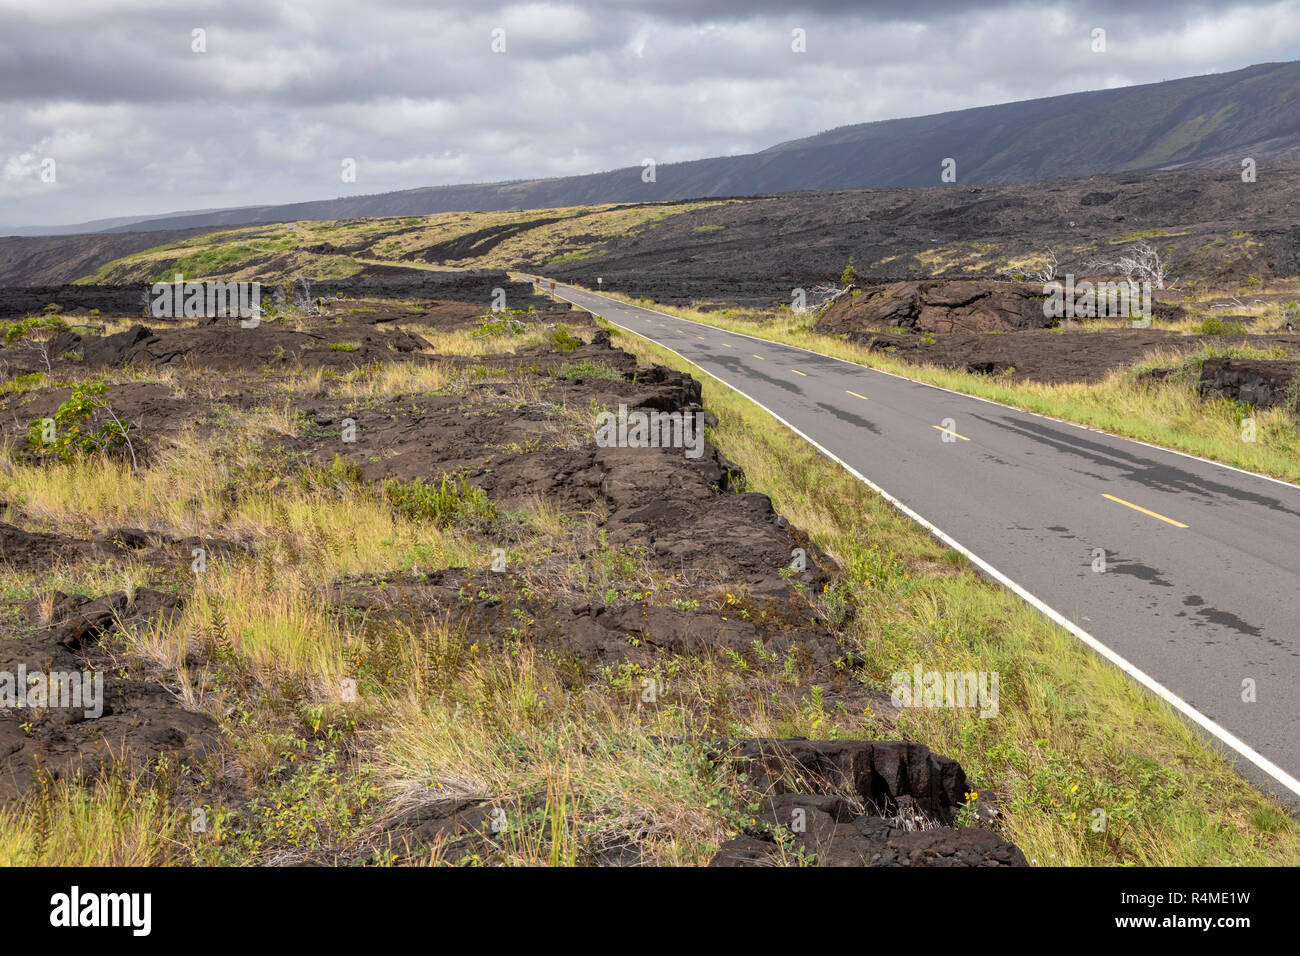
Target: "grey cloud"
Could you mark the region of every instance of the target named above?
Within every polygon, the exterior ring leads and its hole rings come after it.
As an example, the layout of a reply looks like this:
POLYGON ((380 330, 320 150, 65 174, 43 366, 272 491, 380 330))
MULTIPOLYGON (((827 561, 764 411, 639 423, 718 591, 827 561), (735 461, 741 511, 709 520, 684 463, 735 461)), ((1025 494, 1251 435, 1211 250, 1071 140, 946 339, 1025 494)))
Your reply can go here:
POLYGON ((219 206, 287 202, 428 185, 565 175, 638 164, 647 155, 663 162, 754 150, 841 125, 1234 68, 1300 52, 1300 0, 1234 5, 1162 4, 1159 12, 1121 2, 1039 4, 950 2, 836 3, 825 0, 614 0, 610 2, 450 2, 446 0, 326 0, 294 5, 251 0, 199 0, 181 7, 158 0, 104 0, 94 3, 9 0, 0 15, 0 224, 51 223, 219 206), (1104 58, 1089 53, 1088 30, 1104 25, 1112 42, 1104 58), (41 184, 35 170, 45 156, 58 160, 58 182, 41 184), (358 160, 359 182, 345 185, 337 175, 344 156, 358 160), (190 52, 190 30, 207 29, 208 53, 190 52), (807 30, 808 53, 790 51, 790 29, 807 30), (489 49, 494 27, 506 29, 506 54, 489 49))

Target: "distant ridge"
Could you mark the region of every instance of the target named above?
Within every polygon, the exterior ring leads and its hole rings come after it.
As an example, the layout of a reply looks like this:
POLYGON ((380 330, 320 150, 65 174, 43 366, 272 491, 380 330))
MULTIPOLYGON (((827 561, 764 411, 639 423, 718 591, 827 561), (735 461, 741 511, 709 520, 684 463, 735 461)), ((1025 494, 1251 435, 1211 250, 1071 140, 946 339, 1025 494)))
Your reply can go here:
MULTIPOLYGON (((122 218, 86 231, 121 232, 184 229, 282 221, 406 215, 768 194, 788 191, 938 185, 942 159, 953 157, 960 184, 1011 182, 1191 166, 1237 165, 1247 156, 1259 162, 1300 158, 1300 62, 1260 64, 1232 72, 846 126, 746 155, 659 165, 654 182, 644 183, 640 166, 581 176, 484 184, 425 187, 379 194, 269 206, 255 206, 131 220, 122 218)), ((73 227, 56 227, 43 234, 65 233, 73 227)))

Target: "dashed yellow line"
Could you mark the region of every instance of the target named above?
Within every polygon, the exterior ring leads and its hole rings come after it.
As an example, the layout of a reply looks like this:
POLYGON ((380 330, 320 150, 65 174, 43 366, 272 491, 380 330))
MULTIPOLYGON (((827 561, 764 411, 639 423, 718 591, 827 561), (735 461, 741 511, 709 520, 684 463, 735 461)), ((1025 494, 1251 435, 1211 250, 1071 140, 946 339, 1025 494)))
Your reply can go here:
POLYGON ((1185 524, 1109 494, 1102 493, 1102 497, 1142 513, 1180 528, 1186 528, 1190 526, 1185 524))
POLYGON ((807 374, 797 369, 790 369, 794 373, 807 378, 807 374))
POLYGON ((856 392, 851 390, 846 390, 846 393, 863 400, 869 400, 867 397, 856 392))
POLYGON ((755 353, 752 353, 752 356, 757 359, 761 360, 765 360, 763 357, 755 353))
POLYGON ((726 347, 733 348, 735 347, 728 343, 721 343, 726 347))
POLYGON ((932 425, 931 427, 941 431, 946 434, 949 434, 964 441, 969 441, 972 440, 940 425, 932 425))
POLYGON ((703 336, 697 335, 696 338, 702 341, 706 339, 703 336))

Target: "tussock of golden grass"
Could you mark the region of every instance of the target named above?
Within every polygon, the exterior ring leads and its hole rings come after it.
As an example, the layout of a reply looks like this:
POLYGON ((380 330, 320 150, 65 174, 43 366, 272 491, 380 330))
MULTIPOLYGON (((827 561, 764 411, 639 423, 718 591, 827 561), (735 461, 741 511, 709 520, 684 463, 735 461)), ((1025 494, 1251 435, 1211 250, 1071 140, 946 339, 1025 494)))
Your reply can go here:
POLYGON ((699 744, 671 744, 689 731, 677 713, 667 710, 617 710, 602 696, 566 693, 552 669, 529 652, 483 657, 464 650, 444 694, 431 697, 418 686, 385 702, 385 733, 375 741, 381 773, 393 797, 393 810, 400 812, 425 802, 471 797, 489 801, 512 817, 506 831, 520 833, 519 841, 501 841, 516 863, 557 862, 577 862, 581 846, 600 845, 626 835, 642 842, 663 862, 701 862, 726 834, 713 797, 721 784, 714 771, 702 769, 699 744), (562 814, 567 823, 560 849, 536 835, 532 840, 518 810, 529 797, 547 797, 547 819, 562 814))
POLYGON ((125 591, 132 595, 137 588, 158 584, 156 571, 138 560, 114 561, 67 562, 55 565, 39 576, 14 570, 11 566, 0 565, 0 592, 8 600, 19 602, 36 601, 43 614, 42 623, 49 622, 54 592, 98 595, 114 591, 125 591))
POLYGON ((177 667, 190 649, 233 653, 243 660, 259 683, 270 685, 282 677, 303 678, 326 700, 341 700, 344 677, 350 676, 362 638, 355 626, 331 611, 315 585, 299 569, 265 563, 241 562, 216 565, 196 578, 196 584, 182 612, 171 620, 127 632, 130 650, 177 667))
POLYGON ((523 585, 561 604, 595 596, 614 601, 631 594, 641 601, 653 595, 665 596, 676 590, 707 602, 711 594, 705 589, 717 579, 713 568, 693 568, 670 572, 652 565, 644 548, 637 546, 610 545, 599 527, 599 515, 592 513, 563 515, 553 504, 515 514, 524 520, 526 546, 508 551, 509 569, 523 585))
POLYGON ((355 399, 367 399, 386 398, 396 394, 417 394, 442 391, 450 387, 452 379, 447 368, 438 364, 420 364, 405 362, 379 365, 362 376, 345 375, 333 389, 332 394, 340 398, 355 399))
POLYGON ((103 458, 85 458, 38 468, 13 466, 14 447, 3 450, 10 467, 0 474, 0 492, 32 517, 71 533, 89 527, 130 526, 188 534, 207 534, 224 507, 220 496, 233 471, 260 463, 260 438, 285 426, 287 417, 280 411, 253 412, 231 424, 230 429, 204 441, 184 433, 158 452, 151 466, 136 475, 126 461, 103 458))
POLYGON ((515 355, 521 348, 541 344, 549 340, 551 330, 545 325, 536 324, 530 326, 519 335, 494 335, 476 336, 472 330, 439 332, 434 338, 434 352, 439 355, 472 356, 515 355))
POLYGON ((475 552, 460 536, 399 518, 379 495, 349 486, 328 492, 261 488, 239 474, 262 464, 256 437, 288 421, 283 412, 271 411, 247 416, 242 424, 246 441, 235 434, 223 450, 183 435, 172 448, 162 451, 150 467, 135 475, 124 461, 85 459, 40 468, 14 467, 0 477, 0 494, 21 506, 30 519, 76 536, 89 530, 124 526, 141 527, 178 537, 218 535, 229 540, 252 539, 255 547, 264 551, 270 542, 289 557, 308 557, 307 569, 322 581, 336 576, 420 565, 427 568, 471 561, 475 552), (233 484, 240 486, 238 501, 232 505, 226 492, 233 484))
POLYGON ((568 534, 571 526, 570 520, 555 500, 533 495, 519 513, 525 522, 529 532, 534 536, 544 539, 555 539, 568 534))
POLYGON ((363 625, 331 610, 331 583, 346 575, 389 571, 403 564, 428 571, 451 566, 485 566, 489 559, 452 535, 399 519, 373 500, 374 512, 359 509, 354 502, 338 502, 334 508, 322 508, 313 500, 273 501, 266 531, 276 539, 258 560, 211 559, 205 572, 195 575, 193 589, 182 614, 172 620, 129 628, 126 636, 130 650, 169 669, 182 669, 190 649, 236 654, 260 683, 269 685, 282 676, 308 680, 315 694, 326 700, 341 700, 343 677, 354 677, 363 642, 363 625))
POLYGON ((178 841, 188 826, 190 814, 182 808, 169 805, 160 793, 135 779, 124 780, 117 771, 106 784, 89 791, 73 783, 48 781, 29 802, 0 810, 0 866, 154 866, 180 862, 184 854, 178 841))
POLYGON ((225 527, 237 536, 267 540, 258 547, 277 551, 289 561, 302 561, 303 572, 321 583, 341 576, 420 566, 427 569, 473 563, 479 559, 478 551, 452 530, 445 531, 400 517, 378 495, 351 490, 331 499, 298 492, 247 498, 227 520, 225 527))

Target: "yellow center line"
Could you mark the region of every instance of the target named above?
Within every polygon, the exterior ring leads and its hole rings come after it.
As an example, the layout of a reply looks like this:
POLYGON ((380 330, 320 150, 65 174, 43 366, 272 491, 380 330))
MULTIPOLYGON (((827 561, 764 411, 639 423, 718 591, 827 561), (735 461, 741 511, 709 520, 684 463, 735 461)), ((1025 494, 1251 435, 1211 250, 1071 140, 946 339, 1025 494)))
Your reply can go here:
POLYGON ((752 356, 757 359, 761 360, 765 360, 763 357, 755 353, 752 353, 752 356))
POLYGON ((696 338, 700 340, 705 340, 703 336, 701 336, 697 335, 696 338))
POLYGON ((807 374, 797 369, 791 369, 794 373, 807 378, 807 374))
POLYGON ((1186 528, 1190 526, 1154 512, 1135 504, 1111 495, 1102 493, 1102 497, 1180 528, 1186 528))
POLYGON ((869 400, 867 397, 856 392, 851 390, 846 390, 847 394, 853 395, 853 396, 863 400, 869 400))
POLYGON ((725 347, 734 348, 734 346, 733 346, 728 343, 722 343, 725 347))
POLYGON ((969 441, 972 440, 940 425, 932 425, 931 427, 965 441, 969 441))

